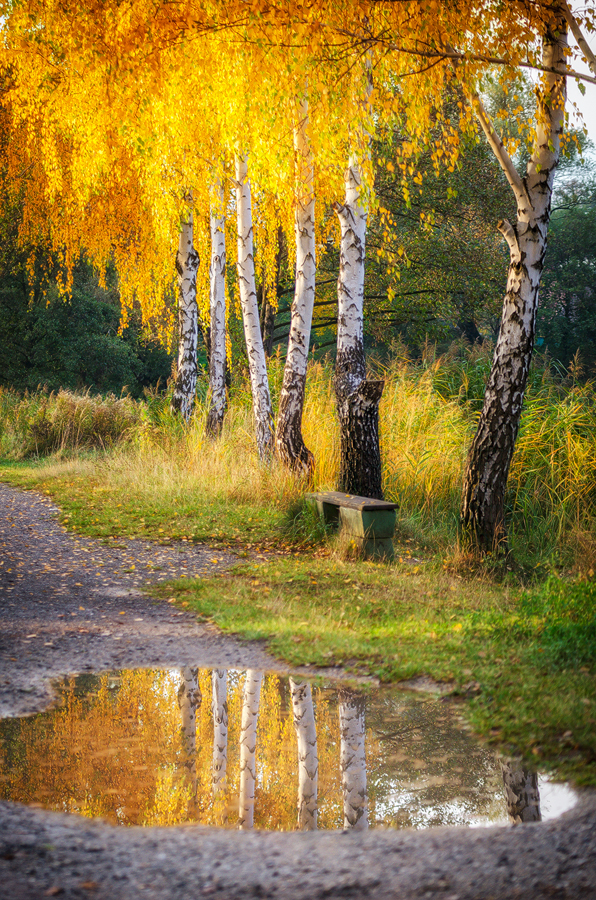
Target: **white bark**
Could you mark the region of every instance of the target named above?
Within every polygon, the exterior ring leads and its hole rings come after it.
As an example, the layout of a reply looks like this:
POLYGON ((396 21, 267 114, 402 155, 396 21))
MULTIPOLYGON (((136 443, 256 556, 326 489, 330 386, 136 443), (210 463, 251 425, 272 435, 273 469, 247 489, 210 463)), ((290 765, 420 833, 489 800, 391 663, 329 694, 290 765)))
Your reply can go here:
POLYGON ((185 420, 189 420, 194 406, 197 376, 198 310, 196 295, 196 283, 199 258, 193 246, 193 225, 192 192, 185 197, 188 204, 187 214, 181 225, 176 264, 178 279, 178 354, 177 371, 172 401, 172 411, 180 412, 185 420))
POLYGON ((227 670, 216 669, 212 673, 212 712, 214 727, 212 777, 213 793, 215 797, 225 790, 227 761, 228 716, 227 695, 227 670))
POLYGON ((577 20, 574 16, 566 0, 562 0, 562 7, 565 18, 574 37, 594 75, 596 75, 596 56, 590 47, 581 29, 577 20))
POLYGON ((210 219, 211 233, 210 298, 211 349, 209 370, 210 390, 210 406, 207 421, 207 433, 216 437, 222 429, 226 406, 226 387, 225 383, 226 365, 226 315, 225 282, 226 257, 225 242, 225 220, 223 212, 224 194, 222 181, 218 180, 215 187, 210 219))
POLYGON ((317 807, 318 769, 317 738, 311 687, 307 682, 297 682, 289 678, 292 701, 294 725, 297 737, 299 782, 298 797, 298 827, 302 830, 315 830, 317 826, 317 807))
POLYGON ((346 393, 354 393, 365 378, 365 362, 363 340, 363 314, 366 228, 368 211, 366 203, 361 203, 361 171, 356 159, 352 157, 345 176, 345 204, 335 204, 335 210, 338 216, 341 230, 340 263, 338 282, 338 310, 337 351, 346 393))
POLYGON ((255 281, 251 193, 246 156, 236 156, 236 187, 238 250, 238 272, 239 288, 252 392, 257 446, 261 459, 267 459, 272 452, 274 436, 274 423, 265 356, 260 325, 255 281))
POLYGON ((378 421, 378 409, 384 385, 383 381, 367 381, 363 335, 363 311, 367 206, 362 200, 361 172, 356 160, 352 159, 346 174, 346 189, 344 205, 334 205, 341 225, 340 268, 338 282, 338 310, 337 351, 334 384, 340 429, 340 466, 337 486, 340 491, 362 496, 382 499, 382 478, 378 421))
POLYGON ((182 763, 191 787, 191 800, 189 813, 194 816, 196 809, 197 778, 196 771, 196 714, 202 702, 202 695, 199 685, 198 668, 183 667, 180 672, 182 678, 178 692, 178 702, 181 713, 181 723, 183 750, 182 755, 182 763))
POLYGON ((364 830, 368 828, 368 807, 365 752, 365 736, 364 701, 351 690, 340 690, 339 701, 340 744, 340 764, 344 803, 344 828, 352 828, 356 830, 364 830))
POLYGON ((294 143, 296 159, 296 183, 295 226, 296 256, 295 292, 292 307, 289 340, 279 407, 276 441, 276 446, 279 456, 290 467, 309 474, 314 464, 312 455, 305 445, 302 437, 301 424, 315 293, 316 260, 315 231, 314 167, 308 132, 308 102, 304 100, 299 103, 299 123, 294 133, 294 143))
MULTIPOLYGON (((470 451, 462 496, 462 524, 465 530, 482 549, 493 551, 506 541, 504 514, 505 489, 519 424, 534 342, 539 286, 546 248, 554 175, 559 156, 566 95, 566 78, 551 73, 544 75, 538 98, 539 120, 536 129, 534 147, 525 178, 521 179, 501 143, 489 138, 494 130, 481 106, 475 103, 481 124, 514 192, 517 202, 517 217, 515 225, 505 221, 498 225, 510 249, 510 262, 500 330, 478 427, 470 451)), ((566 57, 566 22, 562 13, 555 30, 548 30, 543 39, 542 62, 546 70, 562 70, 566 57)))
POLYGON ((240 783, 239 806, 239 826, 241 830, 252 829, 254 822, 254 802, 256 778, 256 751, 257 729, 261 684, 263 673, 253 670, 247 670, 244 688, 243 699, 240 738, 240 783))

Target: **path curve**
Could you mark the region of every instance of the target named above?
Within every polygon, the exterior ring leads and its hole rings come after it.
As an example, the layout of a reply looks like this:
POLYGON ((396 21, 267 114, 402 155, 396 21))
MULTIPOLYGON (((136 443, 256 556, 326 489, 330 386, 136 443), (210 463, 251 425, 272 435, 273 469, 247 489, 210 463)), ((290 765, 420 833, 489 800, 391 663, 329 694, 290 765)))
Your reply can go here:
MULTIPOLYGON (((204 897, 223 900, 264 897, 280 900, 331 900, 338 898, 469 900, 589 900, 596 897, 596 796, 587 793, 580 808, 548 823, 502 828, 323 834, 240 833, 205 829, 199 826, 165 829, 120 828, 76 817, 0 802, 0 900, 40 900, 45 897, 109 900, 184 900, 204 897)), ((160 601, 150 600, 139 591, 140 584, 230 565, 234 557, 190 544, 163 546, 145 541, 117 540, 109 545, 68 533, 56 521, 57 508, 44 496, 0 485, 0 716, 19 715, 43 709, 54 700, 49 679, 69 673, 141 666, 252 667, 288 671, 257 644, 237 641, 160 601)))

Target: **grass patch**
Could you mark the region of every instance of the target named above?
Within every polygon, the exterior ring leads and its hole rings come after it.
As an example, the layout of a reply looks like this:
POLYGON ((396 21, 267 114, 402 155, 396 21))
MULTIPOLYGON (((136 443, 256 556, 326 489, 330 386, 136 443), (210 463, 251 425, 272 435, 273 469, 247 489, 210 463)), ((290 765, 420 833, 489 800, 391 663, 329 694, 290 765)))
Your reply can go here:
MULTIPOLYGON (((465 560, 458 551, 456 527, 465 454, 473 431, 491 356, 488 350, 454 348, 445 358, 428 355, 417 363, 398 358, 381 368, 386 383, 380 413, 386 498, 400 502, 397 533, 403 559, 390 566, 341 559, 322 528, 301 503, 306 487, 275 462, 261 465, 255 453, 250 394, 236 384, 221 439, 210 443, 204 433, 205 405, 201 399, 189 428, 171 415, 167 397, 150 396, 133 406, 108 398, 105 409, 99 399, 4 395, 0 407, 0 443, 7 457, 0 465, 0 477, 20 487, 40 489, 61 505, 63 525, 106 541, 127 537, 205 542, 249 556, 266 549, 276 553, 273 559, 212 580, 171 584, 163 588, 226 631, 267 640, 272 651, 292 664, 340 664, 393 682, 422 674, 453 683, 475 729, 488 739, 585 784, 596 784, 595 594, 586 580, 571 585, 556 579, 524 590, 504 569, 500 585, 491 582, 490 561, 465 560), (39 423, 51 423, 59 440, 54 458, 21 460, 35 450, 39 423), (416 564, 408 547, 426 560, 416 564)), ((555 570, 592 579, 596 567, 596 406, 593 386, 553 377, 544 360, 533 367, 507 494, 511 544, 521 566, 538 574, 555 570)), ((330 366, 315 363, 310 369, 304 412, 304 436, 315 457, 314 490, 334 487, 339 443, 330 366)), ((281 360, 272 360, 270 371, 274 396, 281 380, 281 360)))
POLYGON ((492 744, 583 785, 596 785, 596 698, 593 585, 566 586, 554 578, 541 588, 524 589, 515 585, 497 585, 456 578, 430 562, 416 564, 403 553, 403 562, 390 565, 305 556, 289 559, 282 556, 263 562, 246 564, 211 579, 175 581, 156 590, 159 596, 172 596, 223 630, 250 639, 265 639, 272 652, 292 664, 319 666, 341 664, 353 672, 374 674, 384 681, 401 681, 423 674, 453 685, 454 695, 465 702, 466 713, 476 731, 492 744), (571 625, 561 649, 561 627, 571 625))

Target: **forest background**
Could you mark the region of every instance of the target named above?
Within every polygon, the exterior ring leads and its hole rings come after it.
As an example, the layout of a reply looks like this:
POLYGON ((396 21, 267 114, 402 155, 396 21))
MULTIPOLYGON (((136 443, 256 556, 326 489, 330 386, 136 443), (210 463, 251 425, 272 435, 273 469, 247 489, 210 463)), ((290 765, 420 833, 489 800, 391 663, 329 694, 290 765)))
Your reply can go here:
MULTIPOLYGON (((204 193, 193 201, 199 258, 198 293, 202 337, 196 405, 188 423, 172 409, 173 369, 177 361, 175 245, 160 233, 148 247, 139 174, 152 168, 161 139, 150 149, 131 124, 139 167, 129 166, 131 150, 115 143, 97 151, 126 164, 85 209, 91 231, 69 244, 65 237, 69 149, 61 133, 49 153, 43 130, 51 120, 41 116, 41 158, 35 155, 12 119, 13 91, 10 68, 4 70, 2 253, 0 261, 1 428, 2 476, 18 484, 41 487, 59 500, 67 525, 109 540, 130 534, 162 540, 209 541, 253 558, 224 579, 169 585, 165 590, 227 630, 269 639, 272 650, 293 663, 327 664, 332 661, 394 681, 423 674, 453 684, 477 730, 488 739, 590 784, 596 777, 594 572, 596 567, 595 496, 595 182, 591 147, 579 131, 559 166, 539 308, 536 348, 505 500, 511 555, 471 553, 458 538, 459 503, 466 456, 481 409, 505 290, 509 254, 495 223, 516 213, 504 171, 467 118, 449 165, 440 164, 446 140, 462 124, 458 86, 441 82, 441 100, 420 119, 427 138, 410 154, 411 137, 394 123, 365 133, 371 194, 364 293, 364 332, 369 376, 385 380, 380 419, 384 494, 400 503, 397 560, 392 566, 353 559, 353 548, 324 534, 301 502, 307 483, 275 459, 262 464, 255 454, 247 358, 236 278, 228 266, 228 409, 219 441, 207 439, 209 328, 209 197, 204 193), (126 255, 139 262, 139 245, 153 286, 161 279, 161 294, 118 266, 126 255), (14 163, 27 148, 30 169, 16 179, 14 163)), ((341 439, 332 401, 339 241, 331 206, 343 178, 345 159, 323 185, 314 318, 302 430, 315 461, 311 479, 316 488, 335 486, 341 439)), ((256 291, 274 409, 281 392, 294 274, 286 210, 276 210, 266 151, 252 143, 255 165, 256 291)), ((534 81, 491 70, 482 74, 483 99, 517 166, 523 168, 530 152, 526 142, 536 110, 534 81)), ((184 216, 187 146, 176 157, 178 228, 184 216)), ((330 132, 328 151, 335 164, 347 147, 330 132)), ((45 70, 37 86, 52 97, 60 92, 45 70)), ((130 74, 122 60, 111 61, 124 83, 130 74)), ((153 66, 147 78, 156 91, 161 79, 153 66)), ((179 95, 179 115, 187 114, 188 98, 179 95)), ((294 175, 279 163, 287 183, 294 175)))

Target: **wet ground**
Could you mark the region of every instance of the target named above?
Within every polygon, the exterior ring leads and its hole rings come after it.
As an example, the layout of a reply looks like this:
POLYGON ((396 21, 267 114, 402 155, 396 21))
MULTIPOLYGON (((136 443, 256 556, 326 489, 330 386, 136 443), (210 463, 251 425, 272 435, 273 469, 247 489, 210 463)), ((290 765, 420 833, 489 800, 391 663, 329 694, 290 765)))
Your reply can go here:
POLYGON ((205 825, 283 830, 320 830, 490 825, 552 818, 573 807, 579 799, 573 790, 503 759, 474 739, 451 704, 429 696, 412 695, 395 688, 370 686, 359 690, 323 680, 308 681, 270 672, 181 668, 129 670, 66 678, 60 683, 61 705, 35 716, 0 721, 0 799, 101 818, 114 824, 151 826, 198 823, 205 825), (252 734, 246 743, 243 729, 252 725, 252 734), (249 768, 254 775, 253 783, 242 776, 249 768))
MULTIPOLYGON (((507 828, 453 829, 293 834, 208 830, 199 825, 165 828, 117 828, 106 823, 0 801, 0 899, 31 900, 47 896, 169 900, 207 896, 219 899, 252 897, 301 898, 367 897, 438 898, 445 900, 596 897, 596 801, 586 794, 576 809, 551 822, 507 828)), ((285 671, 261 646, 222 637, 215 629, 140 593, 140 584, 233 564, 233 558, 203 547, 120 540, 106 544, 68 534, 57 524, 55 507, 40 494, 19 492, 2 484, 0 488, 0 716, 19 716, 43 709, 56 699, 50 681, 64 674, 141 667, 210 667, 285 671)))

